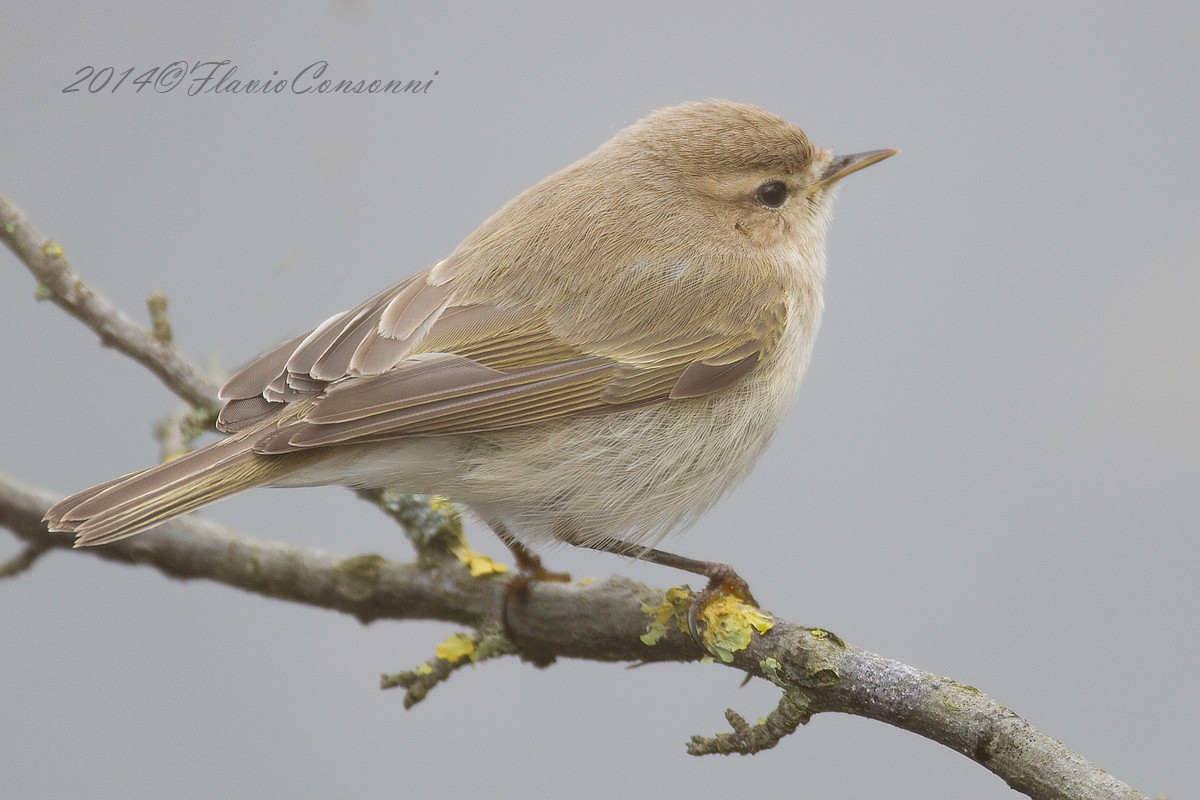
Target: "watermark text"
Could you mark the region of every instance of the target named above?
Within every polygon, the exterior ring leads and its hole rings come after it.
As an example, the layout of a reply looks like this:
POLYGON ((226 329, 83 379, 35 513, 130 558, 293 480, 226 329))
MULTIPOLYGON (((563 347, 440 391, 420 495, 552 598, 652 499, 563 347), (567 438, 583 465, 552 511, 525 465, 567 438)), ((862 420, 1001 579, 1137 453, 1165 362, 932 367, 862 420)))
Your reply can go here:
POLYGON ((175 61, 166 65, 145 68, 131 67, 119 72, 112 66, 96 67, 88 64, 76 70, 74 79, 60 91, 65 94, 80 92, 94 94, 139 93, 146 91, 162 94, 180 90, 190 96, 213 94, 271 95, 276 94, 315 95, 342 94, 394 94, 421 95, 429 92, 439 71, 433 71, 432 76, 417 78, 347 78, 334 75, 327 60, 316 61, 289 75, 275 69, 268 78, 245 78, 238 75, 238 66, 227 60, 197 62, 175 61))

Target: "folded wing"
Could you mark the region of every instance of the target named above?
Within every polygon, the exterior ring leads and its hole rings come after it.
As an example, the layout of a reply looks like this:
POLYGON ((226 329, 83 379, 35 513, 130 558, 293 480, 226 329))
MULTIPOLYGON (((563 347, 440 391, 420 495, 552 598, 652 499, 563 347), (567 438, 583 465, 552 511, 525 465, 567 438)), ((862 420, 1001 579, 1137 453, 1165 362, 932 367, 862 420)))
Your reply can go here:
POLYGON ((220 392, 227 402, 217 423, 225 432, 257 428, 253 451, 266 455, 407 437, 497 430, 586 414, 609 413, 666 401, 698 397, 732 386, 749 373, 775 344, 787 311, 783 293, 763 297, 759 319, 740 324, 741 335, 732 335, 720 321, 697 320, 695 325, 614 335, 597 325, 596 336, 568 335, 554 329, 553 316, 537 308, 510 307, 456 297, 451 286, 433 284, 427 270, 261 356, 231 378, 220 392))

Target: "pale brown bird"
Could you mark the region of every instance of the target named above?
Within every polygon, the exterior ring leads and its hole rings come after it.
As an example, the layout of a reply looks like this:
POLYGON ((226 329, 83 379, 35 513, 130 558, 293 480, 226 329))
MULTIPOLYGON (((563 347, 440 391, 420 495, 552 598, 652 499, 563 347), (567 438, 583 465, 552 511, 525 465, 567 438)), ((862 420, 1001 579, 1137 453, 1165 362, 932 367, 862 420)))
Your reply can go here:
POLYGON ((181 458, 86 489, 54 505, 45 516, 51 530, 76 532, 76 547, 109 543, 253 486, 342 485, 444 495, 473 509, 515 553, 526 581, 548 576, 530 547, 555 541, 633 556, 709 577, 692 613, 723 587, 752 599, 743 581, 724 564, 692 560, 653 548, 664 535, 687 526, 746 475, 784 417, 807 365, 821 314, 825 235, 834 186, 842 177, 894 154, 883 149, 841 157, 812 145, 799 128, 756 107, 717 101, 683 104, 651 113, 581 160, 523 192, 473 232, 446 259, 259 357, 224 384, 218 428, 231 436, 181 458))

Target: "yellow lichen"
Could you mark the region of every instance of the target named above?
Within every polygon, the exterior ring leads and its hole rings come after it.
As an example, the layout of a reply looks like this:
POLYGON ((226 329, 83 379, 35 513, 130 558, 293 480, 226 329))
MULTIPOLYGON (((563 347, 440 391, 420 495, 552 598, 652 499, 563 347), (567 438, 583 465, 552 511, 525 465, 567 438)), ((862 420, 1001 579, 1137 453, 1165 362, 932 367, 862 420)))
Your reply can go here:
POLYGON ((452 548, 451 551, 458 560, 469 568, 472 577, 479 577, 494 574, 506 573, 508 569, 507 565, 495 561, 490 557, 472 550, 463 540, 452 548))
POLYGON ((413 668, 412 673, 416 675, 430 675, 433 671, 433 667, 428 663, 423 663, 413 668))
POLYGON ((735 653, 748 647, 755 629, 761 634, 775 626, 772 617, 754 606, 748 604, 736 596, 722 594, 707 603, 701 614, 707 625, 703 636, 706 649, 725 663, 732 663, 735 653))
POLYGON ((437 657, 451 663, 455 663, 465 658, 471 658, 474 662, 476 654, 476 647, 474 639, 468 634, 459 632, 454 634, 438 645, 435 651, 437 657))
POLYGON ((470 548, 464 536, 461 513, 448 499, 440 496, 431 496, 429 502, 432 509, 443 517, 450 534, 450 544, 449 549, 459 562, 467 566, 473 578, 508 572, 508 566, 495 561, 489 556, 479 553, 470 548))
POLYGON ((51 258, 57 258, 63 256, 64 251, 61 245, 56 242, 48 241, 42 245, 43 254, 51 258))
POLYGON ((462 529, 462 519, 461 514, 457 508, 447 498, 440 496, 434 495, 429 497, 429 502, 431 509, 444 517, 449 525, 453 527, 457 533, 461 535, 462 529))
POLYGON ((642 642, 648 646, 654 646, 667 633, 667 623, 674 617, 681 631, 686 631, 686 626, 683 622, 686 617, 687 610, 690 599, 690 590, 686 587, 673 587, 666 592, 662 603, 655 606, 641 604, 641 610, 650 617, 651 621, 646 631, 640 638, 642 642))

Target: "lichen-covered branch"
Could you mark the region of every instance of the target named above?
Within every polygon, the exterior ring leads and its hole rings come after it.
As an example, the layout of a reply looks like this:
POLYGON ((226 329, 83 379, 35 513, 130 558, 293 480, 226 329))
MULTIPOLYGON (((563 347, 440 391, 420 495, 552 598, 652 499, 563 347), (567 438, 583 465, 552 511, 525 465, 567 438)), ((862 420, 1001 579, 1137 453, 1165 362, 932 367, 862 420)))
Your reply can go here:
POLYGON ((519 651, 514 643, 502 634, 499 625, 491 625, 479 630, 473 634, 457 633, 438 646, 435 657, 412 669, 398 673, 381 675, 380 685, 382 689, 405 688, 404 707, 410 708, 423 700, 433 688, 447 680, 455 672, 465 666, 508 655, 518 655, 519 651))
MULTIPOLYGON (((775 683, 784 691, 783 702, 760 726, 751 726, 735 713, 727 715, 735 731, 711 739, 693 738, 692 752, 752 752, 768 747, 816 713, 838 711, 880 720, 949 746, 1002 777, 1010 786, 1034 798, 1144 799, 1143 795, 1104 772, 976 689, 850 646, 826 631, 775 619, 766 633, 751 635, 745 648, 732 653, 730 667, 775 683)), ((28 545, 60 549, 75 556, 146 565, 176 579, 209 579, 258 594, 345 612, 364 622, 380 619, 429 619, 450 621, 483 631, 496 625, 505 583, 501 575, 473 576, 467 565, 446 558, 433 565, 402 564, 377 555, 345 556, 257 539, 191 516, 171 521, 156 531, 97 548, 71 549, 71 537, 47 532, 40 518, 55 498, 0 475, 0 523, 28 545)), ((512 639, 518 653, 539 664, 565 657, 604 661, 695 661, 703 657, 678 614, 659 630, 651 646, 643 639, 658 619, 657 610, 671 603, 665 592, 617 577, 599 583, 536 583, 510 619, 512 639)), ((422 693, 454 672, 452 662, 443 658, 446 673, 418 688, 422 693)))
POLYGON ((786 689, 778 706, 761 722, 752 726, 739 714, 732 709, 727 709, 725 716, 733 732, 719 733, 712 737, 694 736, 688 744, 688 753, 694 755, 727 754, 752 754, 773 747, 783 738, 795 732, 800 725, 806 724, 811 717, 810 704, 807 692, 796 689, 786 689))
POLYGON ((145 367, 162 381, 169 389, 194 406, 215 412, 220 405, 216 398, 216 386, 182 355, 172 343, 165 315, 166 301, 162 294, 151 297, 150 308, 155 330, 149 330, 137 324, 81 280, 71 268, 62 246, 42 235, 16 206, 6 198, 0 197, 0 238, 38 280, 38 296, 52 301, 94 331, 104 345, 115 348, 145 367))

